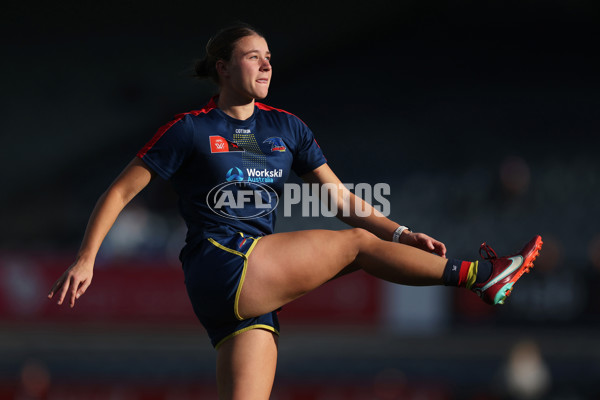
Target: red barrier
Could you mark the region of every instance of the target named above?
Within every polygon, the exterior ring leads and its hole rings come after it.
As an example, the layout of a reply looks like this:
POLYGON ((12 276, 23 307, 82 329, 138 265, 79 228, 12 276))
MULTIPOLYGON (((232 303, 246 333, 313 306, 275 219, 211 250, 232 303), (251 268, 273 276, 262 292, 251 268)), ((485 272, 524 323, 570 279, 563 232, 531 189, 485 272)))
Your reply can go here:
POLYGON ((69 257, 27 256, 3 256, 0 262, 0 276, 2 289, 0 295, 0 315, 3 320, 28 322, 61 321, 94 321, 127 322, 133 320, 143 322, 170 322, 197 323, 185 290, 181 268, 176 264, 167 264, 163 262, 131 260, 110 261, 110 263, 98 262, 95 268, 92 284, 84 296, 77 300, 75 308, 71 309, 67 306, 57 306, 56 299, 51 300, 47 299, 47 292, 72 261, 69 257))
MULTIPOLYGON (((11 322, 70 322, 85 321, 118 323, 125 322, 197 324, 185 287, 183 274, 179 263, 140 259, 132 260, 112 260, 108 262, 98 261, 95 268, 92 284, 84 296, 78 300, 72 310, 67 305, 57 306, 56 299, 48 300, 46 296, 51 286, 73 260, 69 257, 12 255, 2 254, 0 258, 0 320, 11 322)), ((361 272, 357 272, 328 283, 315 291, 285 306, 280 316, 282 320, 301 323, 354 324, 369 324, 378 321, 380 308, 379 281, 361 272)))
MULTIPOLYGON (((199 399, 206 400, 217 399, 216 386, 214 382, 190 384, 182 383, 149 384, 133 383, 93 383, 67 382, 55 383, 49 382, 47 387, 4 384, 0 383, 0 397, 8 399, 27 399, 96 400, 116 399, 125 400, 167 400, 171 399, 186 400, 199 399)), ((450 389, 439 382, 425 382, 411 383, 382 380, 376 377, 373 381, 367 379, 313 382, 309 381, 275 381, 272 398, 290 400, 317 400, 321 399, 336 400, 395 399, 415 400, 419 399, 438 400, 446 400, 451 398, 450 389)))
POLYGON ((381 281, 361 271, 358 271, 325 284, 312 292, 284 306, 279 316, 282 322, 290 322, 324 324, 365 324, 369 325, 380 321, 381 300, 381 281))

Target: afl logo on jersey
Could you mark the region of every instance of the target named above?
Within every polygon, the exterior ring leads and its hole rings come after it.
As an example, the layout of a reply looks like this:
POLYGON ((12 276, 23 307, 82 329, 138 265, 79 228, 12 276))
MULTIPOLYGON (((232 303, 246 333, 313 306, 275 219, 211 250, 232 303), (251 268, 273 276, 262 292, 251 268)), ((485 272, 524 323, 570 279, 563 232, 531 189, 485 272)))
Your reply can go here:
POLYGON ((283 141, 280 137, 272 137, 267 139, 262 143, 267 143, 271 144, 271 152, 275 152, 276 151, 281 152, 285 152, 286 151, 286 147, 284 142, 283 141))
POLYGON ((206 202, 211 211, 222 217, 230 219, 245 220, 263 217, 273 212, 276 208, 280 199, 274 189, 265 184, 254 182, 232 180, 231 181, 222 183, 212 188, 206 196, 206 202))

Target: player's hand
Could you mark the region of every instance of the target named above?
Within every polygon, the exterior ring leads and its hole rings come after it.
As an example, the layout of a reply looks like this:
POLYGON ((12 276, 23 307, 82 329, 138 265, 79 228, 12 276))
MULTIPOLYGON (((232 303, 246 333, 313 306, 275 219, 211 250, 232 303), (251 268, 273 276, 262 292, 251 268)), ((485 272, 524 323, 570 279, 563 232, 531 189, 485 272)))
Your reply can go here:
POLYGON ((446 257, 446 249, 445 245, 441 242, 423 233, 409 232, 401 236, 400 242, 426 251, 432 252, 442 257, 446 257))
POLYGON ((55 283, 48 294, 48 298, 51 299, 57 294, 58 298, 57 304, 60 306, 67 297, 71 308, 74 307, 76 299, 83 295, 91 283, 93 274, 93 263, 78 260, 67 269, 55 283))

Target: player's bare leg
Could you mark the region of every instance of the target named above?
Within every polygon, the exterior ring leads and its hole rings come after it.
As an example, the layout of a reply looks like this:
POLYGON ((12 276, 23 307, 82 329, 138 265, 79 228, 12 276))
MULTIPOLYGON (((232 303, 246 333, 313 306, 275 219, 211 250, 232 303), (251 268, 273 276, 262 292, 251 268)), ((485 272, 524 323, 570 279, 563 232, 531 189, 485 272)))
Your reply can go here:
POLYGON ((261 329, 252 329, 229 339, 220 346, 217 353, 217 382, 219 398, 223 400, 265 400, 269 399, 275 375, 277 356, 277 336, 269 331, 261 329))
POLYGON ((241 316, 250 317, 270 312, 314 289, 333 278, 346 272, 360 268, 372 275, 391 282, 410 285, 433 285, 442 284, 442 276, 447 260, 442 257, 409 246, 382 240, 365 230, 356 228, 340 231, 312 230, 273 234, 260 239, 250 256, 247 270, 240 296, 238 307, 241 316))

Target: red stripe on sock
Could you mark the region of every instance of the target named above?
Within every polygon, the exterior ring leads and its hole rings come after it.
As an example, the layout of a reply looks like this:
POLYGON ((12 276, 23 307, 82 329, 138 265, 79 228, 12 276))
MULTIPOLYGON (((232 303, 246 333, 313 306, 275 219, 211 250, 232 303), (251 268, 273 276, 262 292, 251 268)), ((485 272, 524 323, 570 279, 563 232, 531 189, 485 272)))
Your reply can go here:
POLYGON ((467 261, 462 261, 461 263, 459 275, 458 287, 465 287, 469 271, 470 265, 471 267, 471 262, 467 261))

